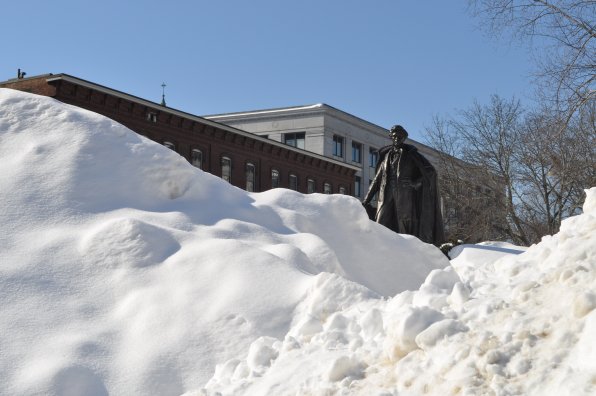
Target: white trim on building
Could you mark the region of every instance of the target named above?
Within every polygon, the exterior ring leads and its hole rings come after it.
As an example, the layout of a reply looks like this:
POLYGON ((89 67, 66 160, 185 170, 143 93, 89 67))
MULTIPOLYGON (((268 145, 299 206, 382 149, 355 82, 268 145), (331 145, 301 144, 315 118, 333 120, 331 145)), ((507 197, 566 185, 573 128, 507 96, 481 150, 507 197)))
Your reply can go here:
MULTIPOLYGON (((231 126, 279 142, 284 142, 284 134, 305 133, 304 148, 309 151, 346 164, 357 167, 356 177, 360 177, 361 187, 361 199, 368 190, 370 181, 374 178, 374 168, 369 166, 369 153, 371 149, 377 150, 384 146, 391 144, 387 129, 325 104, 310 105, 230 113, 204 116, 204 118, 231 126), (360 144, 361 152, 359 163, 352 161, 352 143, 360 144), (337 137, 343 138, 341 156, 336 155, 337 137)), ((436 166, 438 162, 438 154, 434 149, 408 138, 406 142, 413 145, 436 166)))

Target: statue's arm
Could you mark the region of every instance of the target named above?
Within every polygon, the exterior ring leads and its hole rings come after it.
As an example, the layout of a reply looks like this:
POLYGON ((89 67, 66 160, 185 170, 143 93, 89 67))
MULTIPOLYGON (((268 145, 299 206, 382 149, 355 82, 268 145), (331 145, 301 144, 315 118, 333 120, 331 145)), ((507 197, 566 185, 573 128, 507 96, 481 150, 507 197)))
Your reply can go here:
POLYGON ((363 206, 369 205, 372 200, 372 199, 378 191, 379 189, 380 182, 382 177, 383 167, 379 166, 372 182, 367 193, 362 202, 363 206))

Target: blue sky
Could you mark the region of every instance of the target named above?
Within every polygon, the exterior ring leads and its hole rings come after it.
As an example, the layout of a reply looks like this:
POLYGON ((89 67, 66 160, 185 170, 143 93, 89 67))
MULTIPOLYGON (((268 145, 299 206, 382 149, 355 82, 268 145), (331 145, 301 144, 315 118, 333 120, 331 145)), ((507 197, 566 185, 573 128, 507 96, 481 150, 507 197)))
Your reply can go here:
POLYGON ((421 133, 434 114, 445 115, 467 107, 475 100, 485 103, 494 92, 505 97, 515 96, 527 103, 531 94, 531 59, 525 47, 487 37, 478 27, 479 21, 466 13, 466 0, 377 0, 368 2, 352 0, 287 1, 281 0, 141 1, 34 0, 26 2, 7 1, 2 6, 0 81, 15 77, 17 68, 25 70, 29 76, 47 73, 66 73, 157 102, 161 100, 161 83, 167 83, 166 96, 168 106, 199 115, 320 103, 325 103, 387 128, 394 124, 402 124, 415 139, 423 140, 421 133))

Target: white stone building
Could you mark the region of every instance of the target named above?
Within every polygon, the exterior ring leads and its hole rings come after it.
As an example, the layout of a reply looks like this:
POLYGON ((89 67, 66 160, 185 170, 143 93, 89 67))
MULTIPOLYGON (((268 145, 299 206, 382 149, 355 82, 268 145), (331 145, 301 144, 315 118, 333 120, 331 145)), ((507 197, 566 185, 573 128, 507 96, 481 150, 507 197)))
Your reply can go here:
MULTIPOLYGON (((357 166, 361 169, 356 174, 354 189, 354 196, 362 199, 369 187, 370 182, 373 178, 377 159, 376 151, 380 148, 391 143, 387 129, 325 104, 293 107, 230 113, 204 116, 205 118, 300 148, 357 166)), ((408 138, 407 143, 415 145, 423 155, 436 166, 438 162, 436 150, 408 138)))

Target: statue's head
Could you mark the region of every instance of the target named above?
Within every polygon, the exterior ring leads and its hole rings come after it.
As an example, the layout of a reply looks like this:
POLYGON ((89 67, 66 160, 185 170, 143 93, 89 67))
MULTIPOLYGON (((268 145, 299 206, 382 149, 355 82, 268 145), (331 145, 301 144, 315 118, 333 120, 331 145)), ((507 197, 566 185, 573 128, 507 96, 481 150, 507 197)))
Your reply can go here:
POLYGON ((394 146, 401 146, 404 142, 408 136, 408 134, 406 130, 400 125, 394 125, 390 130, 389 135, 393 142, 394 146))

